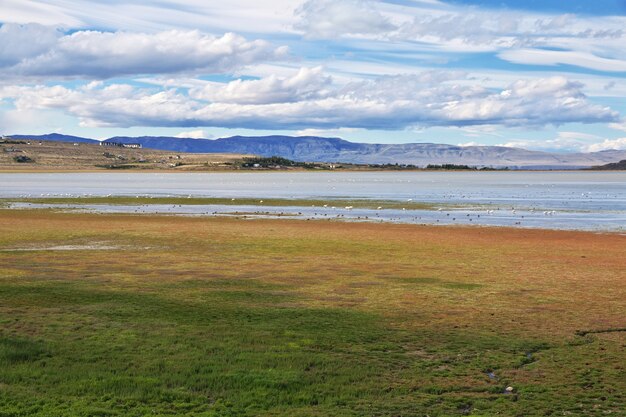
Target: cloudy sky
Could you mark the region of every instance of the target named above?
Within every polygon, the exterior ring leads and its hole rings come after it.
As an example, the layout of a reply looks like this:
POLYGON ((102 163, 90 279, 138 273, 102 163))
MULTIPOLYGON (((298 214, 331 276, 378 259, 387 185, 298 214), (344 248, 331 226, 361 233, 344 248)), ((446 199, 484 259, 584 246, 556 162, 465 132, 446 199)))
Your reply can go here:
POLYGON ((120 135, 161 135, 185 137, 214 137, 273 134, 338 136, 353 141, 385 143, 428 142, 459 144, 493 144, 559 151, 592 151, 626 148, 626 0, 263 0, 170 0, 166 1, 4 0, 0 1, 0 134, 56 132, 98 138, 120 135))

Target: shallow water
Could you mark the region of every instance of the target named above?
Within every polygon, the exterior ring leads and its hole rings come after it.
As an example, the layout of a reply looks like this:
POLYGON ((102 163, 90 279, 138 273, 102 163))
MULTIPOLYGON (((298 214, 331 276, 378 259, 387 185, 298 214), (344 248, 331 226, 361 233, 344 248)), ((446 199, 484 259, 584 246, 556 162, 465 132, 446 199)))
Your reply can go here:
POLYGON ((250 219, 257 218, 294 219, 399 223, 438 225, 492 226, 557 229, 564 230, 609 231, 626 231, 626 212, 591 213, 587 212, 555 211, 546 212, 532 210, 487 209, 483 207, 449 208, 438 210, 414 210, 384 209, 380 210, 356 208, 350 209, 339 207, 266 206, 258 205, 183 205, 158 204, 118 205, 96 204, 49 204, 13 203, 10 207, 19 209, 36 208, 49 208, 61 210, 102 213, 159 214, 193 216, 233 216, 250 219))
POLYGON ((196 196, 201 197, 318 199, 349 198, 426 202, 442 204, 442 211, 422 210, 379 210, 330 208, 241 206, 192 206, 174 207, 170 205, 130 206, 81 206, 85 209, 110 212, 164 213, 190 215, 226 215, 230 212, 246 212, 248 217, 259 217, 254 212, 269 212, 270 218, 281 212, 295 214, 302 218, 353 220, 435 224, 472 224, 583 230, 607 230, 618 231, 626 229, 626 172, 296 172, 256 172, 252 173, 85 173, 41 174, 0 174, 0 198, 17 197, 136 195, 147 196, 196 196), (448 204, 462 205, 461 209, 449 210, 448 204))

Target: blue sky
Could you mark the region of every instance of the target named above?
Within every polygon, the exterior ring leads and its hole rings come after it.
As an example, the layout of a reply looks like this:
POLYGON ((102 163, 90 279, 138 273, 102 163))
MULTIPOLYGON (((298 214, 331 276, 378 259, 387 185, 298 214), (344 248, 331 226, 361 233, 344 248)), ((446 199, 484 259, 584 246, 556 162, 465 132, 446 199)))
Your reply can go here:
POLYGON ((119 135, 158 135, 213 138, 235 135, 279 134, 337 136, 354 141, 385 143, 430 142, 470 145, 503 145, 564 152, 626 148, 626 0, 585 1, 529 0, 387 0, 233 0, 226 2, 199 0, 171 0, 163 3, 144 0, 104 2, 85 0, 3 0, 0 7, 0 134, 57 132, 97 138, 119 135))
POLYGON ((463 1, 462 0, 450 2, 459 5, 471 5, 488 8, 506 8, 539 12, 556 13, 571 13, 602 16, 607 15, 618 15, 626 13, 626 2, 623 0, 603 0, 599 1, 581 0, 469 0, 463 1))
POLYGON ((624 14, 626 10, 626 2, 623 0, 602 0, 598 1, 582 0, 470 0, 468 1, 455 1, 451 3, 463 5, 473 5, 482 7, 501 8, 505 8, 553 13, 575 13, 601 16, 618 15, 624 14))

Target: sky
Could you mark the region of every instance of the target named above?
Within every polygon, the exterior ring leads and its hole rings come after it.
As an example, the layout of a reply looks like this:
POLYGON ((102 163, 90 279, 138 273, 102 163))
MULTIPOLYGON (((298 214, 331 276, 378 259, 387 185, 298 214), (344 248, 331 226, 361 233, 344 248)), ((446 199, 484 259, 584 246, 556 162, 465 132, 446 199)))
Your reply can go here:
POLYGON ((461 145, 498 145, 559 152, 592 152, 626 147, 626 0, 262 0, 166 0, 99 1, 81 0, 1 0, 0 9, 0 134, 41 134, 54 132, 100 139, 116 136, 171 136, 209 139, 237 135, 310 135, 338 137, 357 142, 382 143, 428 142, 461 145))

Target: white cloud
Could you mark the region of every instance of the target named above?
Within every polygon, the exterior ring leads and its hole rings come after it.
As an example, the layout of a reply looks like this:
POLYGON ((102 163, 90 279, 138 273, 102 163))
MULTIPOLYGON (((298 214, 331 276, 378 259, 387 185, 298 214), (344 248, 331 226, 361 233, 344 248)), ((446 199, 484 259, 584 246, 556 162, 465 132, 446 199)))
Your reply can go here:
POLYGON ((543 142, 532 141, 526 140, 512 140, 514 141, 509 141, 505 143, 499 143, 494 146, 499 146, 515 148, 528 149, 540 149, 544 148, 543 142))
POLYGON ((330 39, 343 35, 377 34, 394 30, 395 26, 391 24, 387 18, 383 16, 377 8, 375 2, 366 0, 308 0, 296 11, 299 21, 295 24, 295 28, 301 30, 308 37, 330 39))
POLYGON ((600 143, 592 144, 587 147, 587 152, 597 152, 607 150, 626 150, 626 138, 620 138, 612 140, 606 140, 600 143))
POLYGON ((588 17, 571 14, 554 15, 527 11, 484 9, 468 6, 456 6, 439 2, 432 4, 417 2, 402 4, 398 2, 379 2, 359 0, 310 1, 296 10, 297 21, 295 26, 310 36, 326 34, 329 39, 341 36, 363 35, 373 38, 416 41, 434 44, 447 49, 456 45, 479 46, 492 50, 514 46, 548 46, 553 42, 575 42, 580 39, 596 40, 621 39, 626 33, 624 29, 625 18, 621 16, 601 17, 588 17))
MULTIPOLYGON (((215 94, 210 97, 211 101, 187 96, 183 91, 171 89, 156 92, 123 84, 103 85, 95 82, 76 89, 59 86, 29 86, 0 88, 0 98, 13 99, 18 109, 60 109, 80 119, 85 126, 177 126, 182 127, 203 126, 260 129, 326 129, 349 128, 378 129, 401 129, 417 126, 474 126, 478 125, 531 126, 557 125, 570 122, 589 123, 617 121, 619 115, 607 107, 590 103, 581 91, 582 86, 561 77, 518 81, 501 91, 488 90, 478 85, 463 85, 453 82, 432 83, 432 75, 385 76, 375 80, 352 83, 332 89, 321 97, 302 93, 309 91, 302 83, 296 83, 299 88, 283 90, 278 100, 273 91, 265 89, 263 81, 230 94, 215 94)), ((319 77, 305 77, 314 85, 318 85, 319 77)), ((283 79, 278 84, 289 84, 283 79)))
POLYGON ((41 1, 25 0, 3 0, 0 4, 0 22, 18 23, 22 24, 35 23, 46 25, 63 25, 76 27, 82 24, 80 20, 70 15, 69 10, 63 10, 63 8, 57 5, 47 4, 41 1))
POLYGON ((477 88, 465 87, 457 99, 446 102, 442 109, 449 119, 462 126, 464 121, 467 125, 498 124, 510 126, 537 126, 575 122, 610 121, 618 117, 617 113, 606 107, 590 104, 582 92, 582 85, 571 81, 563 77, 552 77, 546 79, 524 80, 517 81, 501 92, 495 93, 483 91, 477 88))
POLYGON ((187 131, 176 134, 175 137, 180 138, 202 139, 209 139, 213 137, 213 135, 208 134, 203 130, 194 130, 192 131, 187 131))
POLYGON ((584 140, 588 141, 601 139, 601 137, 597 135, 579 132, 561 131, 563 132, 558 132, 558 139, 567 140, 584 140))
POLYGON ((460 129, 465 137, 472 137, 481 138, 486 136, 501 137, 503 136, 501 132, 499 132, 499 127, 495 125, 481 125, 477 126, 469 126, 461 127, 460 129))
MULTIPOLYGON (((613 122, 608 127, 626 132, 626 125, 613 110, 596 103, 616 103, 626 95, 624 76, 626 69, 626 16, 559 15, 501 8, 468 7, 452 1, 422 0, 401 1, 351 0, 232 0, 225 2, 198 0, 136 0, 105 2, 94 0, 2 0, 0 10, 0 88, 8 100, 2 103, 0 126, 11 126, 11 121, 52 112, 79 118, 84 126, 211 126, 299 130, 324 135, 339 135, 363 129, 424 129, 431 126, 454 126, 456 137, 466 136, 467 142, 501 134, 503 126, 535 127, 573 122, 613 122), (475 68, 472 75, 449 71, 428 71, 434 67, 460 68, 470 61, 475 68), (89 81, 117 78, 131 78, 133 85, 103 83, 79 86, 89 81), (572 70, 564 65, 594 70, 571 72, 567 79, 553 76, 572 70), (293 46, 299 58, 286 57, 284 43, 293 46), (519 65, 493 66, 493 56, 519 65), (225 83, 210 81, 235 76, 243 79, 225 83), (81 80, 54 87, 55 81, 81 80), (536 65, 552 67, 537 72, 536 65), (211 73, 223 77, 200 77, 211 73), (4 111, 15 103, 17 109, 4 111)), ((547 145, 582 149, 605 138, 568 137, 565 131, 547 145)), ((44 125, 44 119, 33 118, 32 125, 44 125)), ((64 118, 61 124, 70 125, 75 119, 64 118)))
POLYGON ((365 131, 363 129, 355 128, 349 128, 327 129, 316 129, 311 128, 299 130, 294 134, 297 136, 311 136, 334 137, 340 137, 346 134, 352 134, 365 131))
POLYGON ((556 15, 510 10, 488 10, 475 7, 446 5, 441 3, 434 5, 421 3, 405 4, 351 0, 311 1, 296 11, 299 21, 294 25, 307 36, 334 39, 344 37, 354 37, 391 42, 409 42, 411 51, 460 53, 477 52, 499 52, 499 57, 510 62, 527 65, 553 65, 564 64, 611 72, 623 72, 626 64, 626 55, 623 46, 626 42, 626 16, 587 17, 570 14, 556 15))
POLYGON ((293 10, 299 6, 302 0, 267 0, 262 2, 255 0, 230 0, 226 2, 199 0, 170 0, 166 1, 142 0, 108 1, 94 0, 49 1, 19 0, 1 0, 0 5, 0 22, 27 23, 34 22, 47 25, 59 25, 75 28, 107 28, 115 30, 155 32, 177 28, 181 29, 200 28, 209 32, 219 33, 231 31, 253 33, 276 33, 280 31, 287 31, 293 20, 293 10))
POLYGON ((220 83, 208 83, 201 88, 192 88, 189 93, 191 98, 213 102, 248 104, 264 104, 308 100, 323 97, 329 94, 329 88, 332 81, 330 77, 323 74, 322 66, 314 68, 302 68, 295 74, 289 77, 278 77, 273 75, 259 80, 236 80, 226 84, 220 83))
POLYGON ((609 128, 622 131, 626 131, 626 121, 624 121, 617 123, 613 123, 609 124, 609 128))
POLYGON ((417 41, 437 44, 448 50, 460 50, 489 51, 512 46, 523 42, 523 36, 526 21, 520 13, 508 12, 479 12, 475 10, 454 10, 446 12, 436 11, 424 11, 415 15, 411 21, 404 22, 395 33, 390 35, 392 39, 417 41))
POLYGON ((38 2, 30 0, 4 0, 0 5, 0 21, 21 23, 32 22, 61 25, 74 28, 107 28, 113 30, 154 32, 182 29, 198 28, 209 33, 221 33, 228 31, 265 34, 271 36, 300 33, 307 37, 337 40, 342 37, 389 40, 396 42, 407 42, 413 52, 454 52, 524 50, 544 51, 557 49, 567 55, 558 56, 559 61, 566 59, 573 65, 585 65, 589 68, 620 68, 626 57, 623 46, 626 42, 626 16, 602 16, 594 17, 569 14, 560 15, 507 9, 487 9, 433 1, 394 2, 367 0, 274 0, 261 2, 254 0, 231 0, 227 2, 208 2, 204 0, 171 0, 164 2, 137 0, 106 2, 91 0, 74 0, 70 2, 38 2))
POLYGON ((50 50, 57 43, 59 38, 63 36, 63 32, 57 28, 35 24, 27 24, 23 25, 11 24, 5 24, 0 27, 0 67, 7 67, 17 64, 23 60, 43 54, 50 50))
POLYGON ((516 140, 501 144, 499 146, 513 147, 554 152, 554 151, 577 152, 596 152, 611 149, 626 149, 626 138, 611 140, 607 140, 597 135, 579 132, 562 131, 558 133, 556 138, 545 140, 516 140))
POLYGON ((529 65, 542 65, 553 66, 561 64, 583 67, 599 71, 614 72, 626 72, 626 60, 602 58, 586 52, 547 50, 543 49, 514 49, 501 52, 497 55, 502 59, 513 63, 529 65))
POLYGON ((6 135, 26 133, 31 134, 57 132, 62 130, 62 117, 54 112, 48 110, 34 109, 15 109, 0 112, 0 134, 6 135))
POLYGON ((24 25, 4 24, 0 31, 0 62, 6 75, 21 76, 107 78, 126 75, 145 74, 157 74, 189 72, 216 73, 231 72, 247 65, 263 61, 285 58, 287 51, 285 47, 273 47, 268 42, 260 40, 249 41, 231 32, 219 37, 195 31, 174 30, 149 34, 145 33, 80 31, 60 36, 58 31, 38 25, 24 25))

